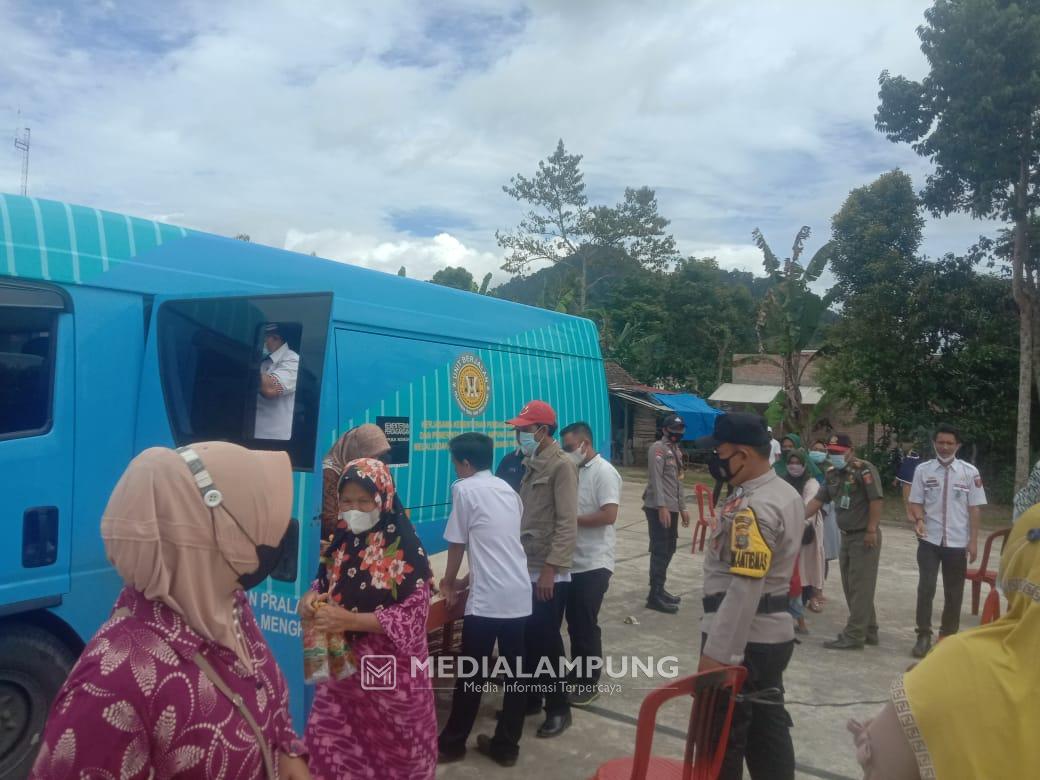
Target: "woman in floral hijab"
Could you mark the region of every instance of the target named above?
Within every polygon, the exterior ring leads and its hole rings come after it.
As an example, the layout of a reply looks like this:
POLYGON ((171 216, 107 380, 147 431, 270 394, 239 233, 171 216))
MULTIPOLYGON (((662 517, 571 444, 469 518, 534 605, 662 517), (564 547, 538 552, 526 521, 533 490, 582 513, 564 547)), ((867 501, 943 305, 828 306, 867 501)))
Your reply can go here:
POLYGON ((376 459, 359 459, 347 464, 339 483, 340 520, 310 591, 301 601, 301 614, 314 620, 315 630, 346 635, 358 670, 343 679, 319 684, 306 728, 305 741, 310 751, 310 769, 314 779, 334 780, 347 777, 378 776, 387 780, 434 778, 437 758, 437 726, 431 685, 426 673, 412 673, 412 657, 424 663, 428 656, 426 625, 429 610, 431 569, 415 530, 395 500, 395 488, 387 466, 376 459))

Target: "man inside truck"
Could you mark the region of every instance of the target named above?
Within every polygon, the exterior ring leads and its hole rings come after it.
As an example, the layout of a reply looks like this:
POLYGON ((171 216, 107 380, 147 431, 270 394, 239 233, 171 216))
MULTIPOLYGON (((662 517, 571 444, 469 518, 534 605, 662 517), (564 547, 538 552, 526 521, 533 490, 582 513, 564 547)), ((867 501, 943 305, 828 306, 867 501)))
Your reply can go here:
POLYGON ((260 367, 260 381, 254 435, 255 439, 278 440, 291 440, 296 387, 299 364, 299 355, 289 348, 279 323, 268 323, 264 328, 264 347, 267 354, 260 367))

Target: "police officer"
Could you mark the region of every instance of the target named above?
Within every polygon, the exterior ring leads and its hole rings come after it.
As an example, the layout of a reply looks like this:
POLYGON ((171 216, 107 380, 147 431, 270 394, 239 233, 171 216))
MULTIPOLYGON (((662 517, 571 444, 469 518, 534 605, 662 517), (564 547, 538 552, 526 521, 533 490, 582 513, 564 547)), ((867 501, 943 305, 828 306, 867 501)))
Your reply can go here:
POLYGON ((689 523, 689 516, 685 505, 682 453, 679 445, 685 433, 685 423, 680 415, 670 414, 660 421, 661 438, 650 447, 648 457, 648 483, 643 495, 644 509, 648 525, 650 562, 649 567, 649 591, 646 608, 675 615, 681 599, 665 590, 667 570, 677 546, 678 524, 680 517, 685 528, 689 523))
POLYGON ((862 649, 865 644, 878 645, 878 626, 874 603, 881 544, 880 524, 883 492, 879 473, 874 465, 853 455, 851 437, 845 434, 836 434, 830 438, 827 446, 829 462, 833 468, 829 469, 816 497, 807 505, 806 516, 812 516, 826 503, 833 502, 841 535, 839 560, 842 583, 850 613, 845 629, 835 640, 824 643, 827 649, 848 650, 862 649))
POLYGON ((696 440, 697 449, 714 450, 709 467, 714 476, 729 483, 734 491, 721 509, 705 555, 702 642, 699 672, 723 666, 743 664, 749 672, 742 693, 758 695, 758 699, 737 702, 720 778, 741 778, 745 760, 752 778, 784 780, 794 777, 794 751, 790 733, 791 720, 783 704, 783 674, 792 656, 794 645, 794 625, 787 611, 790 580, 800 550, 804 524, 804 503, 797 491, 777 475, 771 466, 771 442, 764 419, 754 414, 733 413, 717 417, 713 435, 696 440))

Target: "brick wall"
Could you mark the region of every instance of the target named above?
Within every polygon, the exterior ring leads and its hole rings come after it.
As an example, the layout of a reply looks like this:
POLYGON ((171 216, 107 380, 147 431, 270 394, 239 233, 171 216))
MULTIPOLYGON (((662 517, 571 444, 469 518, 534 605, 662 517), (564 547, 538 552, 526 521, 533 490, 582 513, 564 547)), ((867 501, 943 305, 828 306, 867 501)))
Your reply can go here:
MULTIPOLYGON (((782 385, 782 372, 779 367, 767 362, 752 362, 742 363, 743 360, 748 360, 758 357, 753 354, 734 354, 733 359, 733 383, 768 385, 782 385)), ((817 363, 815 359, 808 367, 803 375, 802 386, 811 386, 816 384, 816 375, 817 363)), ((776 358, 778 356, 772 355, 768 357, 776 358)), ((810 353, 802 353, 807 357, 810 353)))

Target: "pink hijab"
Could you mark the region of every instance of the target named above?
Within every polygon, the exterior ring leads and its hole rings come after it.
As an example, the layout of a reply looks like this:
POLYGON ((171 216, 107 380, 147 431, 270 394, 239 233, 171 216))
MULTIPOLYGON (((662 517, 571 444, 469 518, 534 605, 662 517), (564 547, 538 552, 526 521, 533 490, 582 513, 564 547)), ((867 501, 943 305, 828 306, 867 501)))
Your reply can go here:
POLYGON ((118 483, 104 512, 100 529, 108 558, 127 585, 141 592, 146 598, 163 602, 182 616, 190 627, 205 638, 235 651, 247 667, 252 665, 245 648, 234 634, 234 593, 239 590, 238 575, 255 571, 259 565, 254 544, 278 545, 289 526, 292 503, 292 473, 288 456, 283 452, 252 451, 230 443, 210 442, 191 445, 223 495, 223 505, 212 511, 205 504, 189 467, 174 449, 150 448, 133 459, 118 483), (252 541, 240 529, 228 513, 233 514, 252 541))
POLYGON ((378 458, 390 450, 391 446, 382 429, 375 424, 367 423, 348 431, 339 438, 326 454, 323 464, 323 468, 333 470, 337 476, 341 476, 349 463, 362 458, 378 458))

